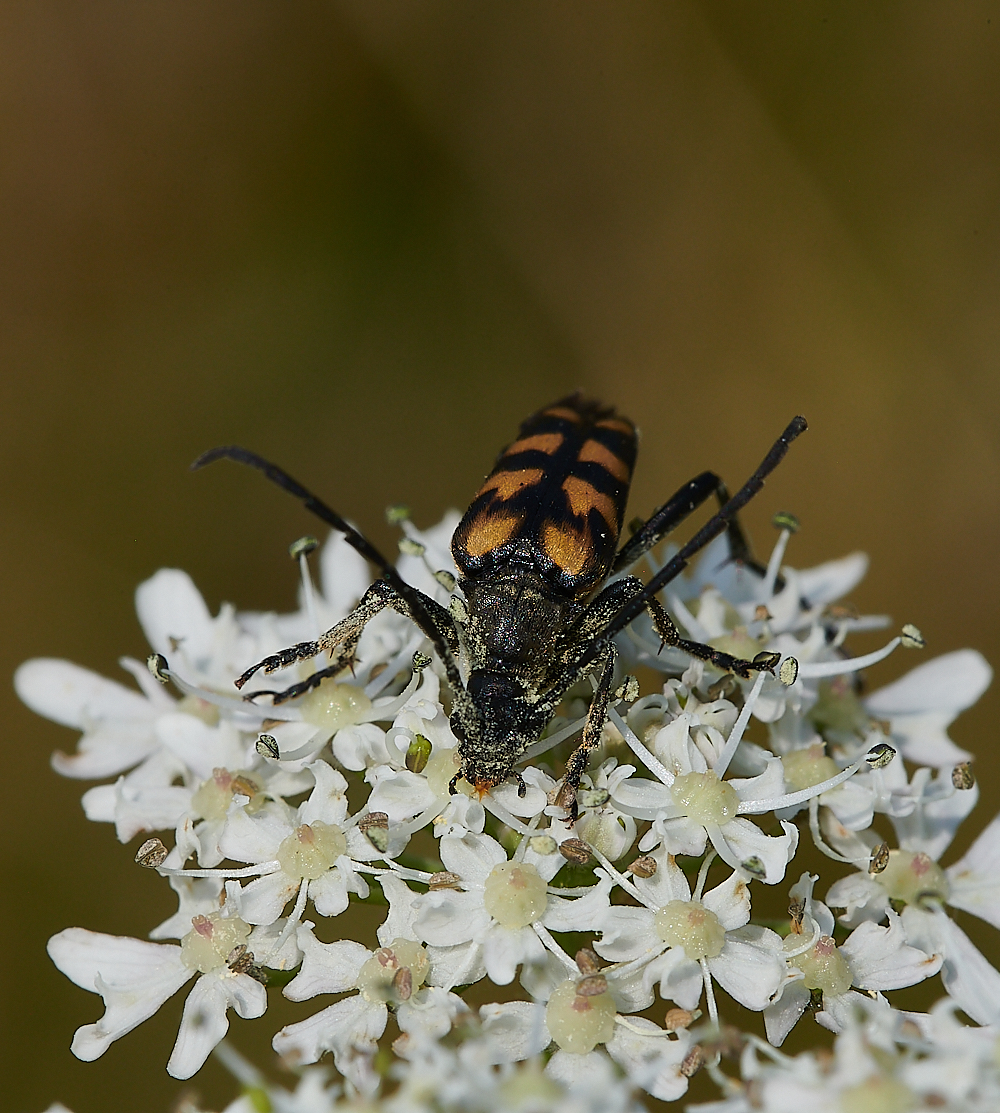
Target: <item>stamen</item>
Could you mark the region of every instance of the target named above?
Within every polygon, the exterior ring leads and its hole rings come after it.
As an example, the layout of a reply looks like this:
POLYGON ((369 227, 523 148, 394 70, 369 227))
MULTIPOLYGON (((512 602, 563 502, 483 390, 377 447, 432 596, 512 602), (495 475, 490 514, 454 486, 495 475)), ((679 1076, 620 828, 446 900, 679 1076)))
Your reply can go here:
POLYGON ((863 868, 867 866, 869 858, 854 859, 846 857, 830 848, 823 838, 819 825, 819 797, 813 797, 809 802, 809 826, 813 841, 818 850, 830 859, 843 863, 853 865, 857 868, 863 868))
POLYGON ((641 742, 616 709, 609 708, 608 717, 622 735, 629 746, 645 766, 664 784, 669 786, 673 784, 675 777, 641 742))
POLYGON ((316 604, 315 591, 312 581, 307 556, 318 548, 319 542, 314 536, 303 536, 289 546, 289 553, 292 558, 298 561, 301 579, 305 609, 308 616, 313 640, 317 640, 322 632, 320 626, 316 604))
POLYGON ((780 529, 779 536, 770 556, 761 590, 761 594, 764 599, 769 599, 773 598, 776 581, 789 539, 797 527, 797 521, 794 529, 786 516, 776 515, 774 522, 780 529))
POLYGON ((586 716, 583 716, 526 749, 518 759, 518 764, 532 759, 553 748, 580 731, 586 723, 586 716))
MULTIPOLYGON (((870 763, 868 753, 835 776, 803 790, 782 795, 769 800, 743 801, 739 807, 739 814, 763 814, 769 811, 781 809, 806 802, 814 797, 819 796, 847 780, 864 765, 882 760, 882 754, 877 754, 873 751, 870 763)), ((895 751, 891 752, 895 757, 895 751)))
POLYGON ((710 632, 702 625, 676 593, 669 593, 668 598, 670 609, 685 628, 690 638, 697 641, 708 642, 711 637, 710 632))
POLYGON ((804 679, 822 678, 852 673, 875 664, 885 659, 899 646, 904 642, 903 636, 896 636, 881 649, 862 656, 825 662, 800 663, 798 676, 804 679))
POLYGON ((731 731, 726 743, 714 767, 715 774, 721 779, 724 775, 738 747, 747 726, 763 685, 766 674, 762 671, 758 673, 750 692, 745 701, 738 718, 731 731))
POLYGON ((575 962, 556 941, 548 930, 538 921, 534 921, 531 926, 544 946, 570 971, 571 975, 578 975, 579 971, 575 962))

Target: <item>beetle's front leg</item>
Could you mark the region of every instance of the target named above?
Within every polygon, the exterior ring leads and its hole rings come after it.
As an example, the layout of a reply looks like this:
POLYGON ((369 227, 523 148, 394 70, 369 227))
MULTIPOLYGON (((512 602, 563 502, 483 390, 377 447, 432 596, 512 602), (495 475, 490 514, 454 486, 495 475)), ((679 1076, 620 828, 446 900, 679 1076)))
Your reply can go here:
POLYGON ((568 760, 563 783, 555 800, 558 805, 570 809, 570 823, 575 823, 578 815, 577 792, 582 776, 586 769, 590 754, 599 744, 612 694, 615 665, 617 658, 617 649, 611 643, 599 660, 601 674, 587 716, 581 741, 568 760))

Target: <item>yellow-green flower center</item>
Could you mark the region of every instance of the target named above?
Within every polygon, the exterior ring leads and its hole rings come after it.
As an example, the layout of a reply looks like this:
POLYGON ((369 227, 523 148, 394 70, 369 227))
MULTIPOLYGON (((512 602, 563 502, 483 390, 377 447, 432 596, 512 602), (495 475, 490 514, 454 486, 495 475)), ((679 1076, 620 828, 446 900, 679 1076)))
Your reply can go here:
POLYGON ((265 799, 263 793, 264 781, 256 774, 244 771, 232 772, 224 768, 215 768, 211 777, 202 783, 192 796, 190 808, 193 815, 208 820, 220 820, 224 819, 235 795, 248 796, 250 801, 246 809, 251 815, 263 806, 265 799))
POLYGON ((831 937, 823 935, 811 950, 793 960, 795 965, 803 972, 804 978, 803 984, 806 988, 821 990, 825 995, 839 996, 847 992, 852 983, 852 976, 847 962, 831 937))
POLYGON ((503 926, 512 929, 523 928, 536 921, 544 914, 547 902, 546 883, 533 865, 519 862, 500 863, 492 871, 485 882, 484 905, 490 916, 503 926))
POLYGON ((949 894, 949 885, 943 870, 926 853, 892 849, 889 854, 889 862, 885 870, 875 876, 891 898, 909 904, 919 905, 934 899, 946 901, 949 894))
POLYGON ((380 948, 361 966, 355 986, 368 1001, 399 1004, 407 1000, 423 985, 429 970, 429 960, 423 945, 397 937, 389 947, 380 948))
POLYGON ((555 1042, 565 1051, 576 1054, 589 1054, 599 1043, 607 1043, 614 1034, 616 1008, 612 996, 607 990, 597 993, 579 991, 581 987, 588 989, 593 979, 585 978, 581 980, 571 979, 563 982, 553 991, 546 1008, 546 1025, 555 1042))
POLYGON ((345 836, 339 826, 316 821, 310 825, 303 824, 281 842, 276 856, 283 872, 292 877, 315 880, 333 867, 340 856, 346 853, 347 846, 345 836))
POLYGON ((362 689, 348 684, 341 684, 331 680, 325 680, 315 689, 303 697, 298 704, 304 720, 334 733, 346 726, 354 725, 367 720, 372 708, 372 702, 362 689))
POLYGON ((189 969, 207 973, 224 966, 230 953, 248 938, 251 930, 250 926, 238 917, 223 918, 221 912, 213 912, 207 915, 198 915, 192 918, 192 930, 181 939, 181 960, 189 969))
POLYGON ((722 825, 737 816, 740 801, 735 789, 727 783, 720 780, 713 771, 702 772, 692 772, 678 776, 671 787, 671 795, 674 802, 692 820, 703 825, 722 825))
POLYGON ((781 758, 785 780, 794 791, 806 789, 836 776, 839 771, 834 760, 825 755, 822 743, 815 743, 807 747, 790 753, 781 758))
POLYGON ((689 959, 713 958, 720 954, 725 944, 725 931, 716 915, 699 902, 675 900, 660 908, 655 915, 654 922, 655 928, 662 941, 673 947, 681 947, 689 959))
POLYGON ((857 1085, 845 1090, 841 1093, 839 1102, 842 1113, 906 1113, 922 1106, 916 1095, 901 1081, 890 1076, 873 1075, 857 1085))

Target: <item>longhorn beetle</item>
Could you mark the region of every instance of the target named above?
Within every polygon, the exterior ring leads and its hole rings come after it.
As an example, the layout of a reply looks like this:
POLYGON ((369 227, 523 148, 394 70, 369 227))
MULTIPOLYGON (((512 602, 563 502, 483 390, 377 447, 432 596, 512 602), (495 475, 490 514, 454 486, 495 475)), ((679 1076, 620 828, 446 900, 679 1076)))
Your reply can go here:
POLYGON ((645 521, 621 548, 617 546, 638 445, 635 425, 609 408, 575 394, 543 408, 522 423, 518 438, 504 450, 454 532, 451 549, 461 577, 448 609, 403 580, 393 565, 360 533, 282 469, 240 446, 220 446, 201 455, 192 469, 225 457, 258 469, 332 527, 381 572, 352 613, 314 641, 302 642, 254 664, 235 683, 239 689, 260 669, 267 673, 327 652, 330 664, 281 692, 254 692, 279 703, 299 696, 351 666, 365 624, 387 606, 410 618, 427 636, 442 663, 452 693, 451 728, 458 740, 459 768, 449 790, 463 777, 481 794, 513 777, 522 796, 526 787, 514 763, 540 737, 566 693, 580 679, 594 672, 598 679, 579 745, 569 759, 559 801, 576 816, 576 793, 591 750, 597 745, 612 697, 617 635, 645 610, 663 643, 747 679, 752 670, 773 672, 780 654, 760 653, 750 662, 682 637, 657 599, 657 593, 684 569, 694 554, 728 530, 733 557, 751 560, 735 515, 758 491, 807 423, 794 417, 748 481, 730 498, 718 476, 707 470, 683 486, 645 521), (713 494, 721 508, 646 584, 633 575, 605 581, 628 568, 713 494))

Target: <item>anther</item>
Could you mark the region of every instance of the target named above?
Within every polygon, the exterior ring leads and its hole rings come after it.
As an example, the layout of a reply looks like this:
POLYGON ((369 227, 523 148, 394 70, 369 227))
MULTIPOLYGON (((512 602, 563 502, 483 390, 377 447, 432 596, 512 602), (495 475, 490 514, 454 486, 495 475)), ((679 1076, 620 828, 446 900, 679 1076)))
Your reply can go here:
POLYGON ((610 792, 606 789, 580 789, 577 794, 577 798, 580 808, 599 808, 606 804, 610 798, 610 792))
POLYGON ((446 570, 439 570, 434 573, 435 580, 447 591, 450 592, 454 591, 456 584, 456 578, 452 573, 446 570))
POLYGON ((687 1078, 691 1078, 695 1074, 705 1065, 706 1059, 705 1053, 701 1046, 696 1044, 692 1048, 686 1055, 681 1064, 679 1070, 680 1074, 687 1078))
POLYGON ((800 522, 796 515, 786 511, 779 511, 772 517, 772 524, 776 529, 785 530, 792 534, 797 533, 800 528, 800 522))
POLYGON ((388 832, 389 820, 386 812, 371 812, 359 819, 358 828, 379 851, 384 854, 389 846, 388 832))
POLYGON ((456 873, 449 871, 441 871, 431 875, 428 881, 428 888, 433 891, 447 889, 456 889, 460 888, 461 882, 461 877, 456 873))
POLYGON ((759 856, 754 855, 740 863, 741 869, 748 874, 751 878, 759 880, 764 880, 767 873, 765 864, 759 856))
POLYGON ((633 675, 627 675, 622 683, 615 691, 615 698, 627 702, 633 702, 639 697, 639 686, 638 679, 633 675))
POLYGON ((276 760, 280 759, 280 750, 276 739, 271 734, 261 734, 258 738, 255 744, 255 749, 258 755, 276 760))
POLYGON ((879 743, 868 752, 865 757, 865 761, 873 768, 883 768, 889 764, 896 756, 896 752, 892 747, 885 743, 879 743))
POLYGON ((778 676, 779 680, 785 687, 789 687, 794 684, 798 676, 799 666, 797 659, 792 656, 786 656, 782 662, 779 669, 778 676))
POLYGON ((307 556, 319 547, 319 542, 317 538, 309 535, 304 535, 289 545, 289 555, 294 560, 307 556))
POLYGON ((385 517, 388 524, 393 525, 397 525, 409 520, 411 513, 409 506, 397 504, 386 508, 385 513, 385 517))
POLYGON ((666 1011, 664 1026, 667 1032, 681 1031, 687 1028, 702 1015, 701 1009, 690 1010, 674 1007, 666 1011))
POLYGON ((774 670, 781 658, 781 654, 776 652, 769 652, 765 651, 757 654, 752 661, 753 667, 759 671, 768 672, 773 674, 774 670))
POLYGON ((429 739, 420 734, 416 734, 409 744, 405 758, 405 765, 408 771, 420 774, 425 768, 432 753, 432 745, 429 739))
POLYGON ((160 683, 165 684, 169 683, 169 668, 167 660, 162 654, 155 653, 148 656, 146 662, 148 670, 160 683))
POLYGON ((140 865, 146 868, 154 869, 161 865, 168 855, 168 850, 159 838, 154 837, 147 840, 140 846, 135 856, 135 861, 140 865))
POLYGON ((408 537, 399 538, 398 547, 400 552, 412 556, 418 557, 423 556, 426 551, 426 547, 420 542, 408 537))
POLYGON ((412 994, 413 986, 413 981, 411 969, 407 965, 399 968, 393 978, 393 988, 397 997, 401 1001, 405 1001, 409 1000, 412 994))
POLYGON ((598 973, 600 969, 600 960, 594 951, 589 948, 582 948, 575 954, 575 961, 580 973, 586 976, 594 975, 598 973))
POLYGON ((900 644, 905 648, 915 648, 920 649, 925 648, 926 643, 919 629, 914 624, 907 624, 903 625, 900 636, 900 644))
POLYGON ((577 983, 576 992, 578 996, 585 997, 597 996, 607 992, 608 988, 607 978, 603 974, 595 973, 584 977, 577 983))
POLYGON ((428 655, 418 650, 413 654, 412 663, 412 668, 414 672, 421 672, 431 664, 432 658, 428 655))
POLYGON ((578 838, 569 838, 559 844, 559 851, 563 857, 573 864, 584 865, 590 861, 592 856, 589 846, 582 840, 578 838))
POLYGON ((972 789, 976 783, 974 774, 970 762, 963 762, 953 767, 951 777, 953 786, 956 790, 963 791, 972 789))
POLYGON ((655 858, 647 855, 635 859, 627 866, 626 871, 634 876, 645 879, 651 877, 656 873, 658 866, 655 858))
POLYGON ((881 873, 887 868, 890 860, 890 852, 888 843, 882 842, 873 849, 869 864, 869 873, 873 875, 881 873))

